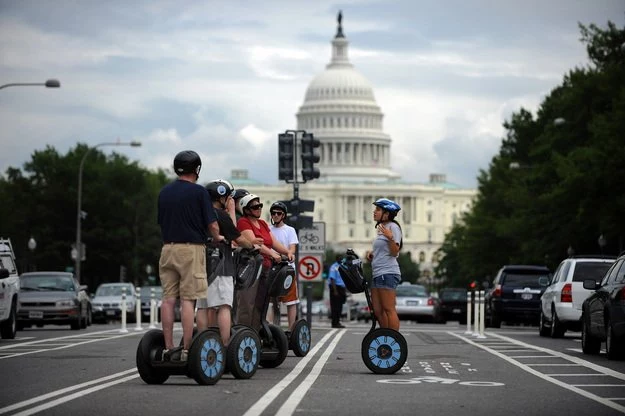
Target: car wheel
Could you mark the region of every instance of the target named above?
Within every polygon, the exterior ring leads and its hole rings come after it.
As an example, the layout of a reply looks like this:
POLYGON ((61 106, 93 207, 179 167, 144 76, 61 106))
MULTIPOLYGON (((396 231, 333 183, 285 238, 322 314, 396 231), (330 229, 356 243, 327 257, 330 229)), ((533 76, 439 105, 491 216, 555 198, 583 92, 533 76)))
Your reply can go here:
POLYGON ((77 319, 71 322, 70 326, 72 330, 79 330, 81 327, 81 322, 82 320, 80 316, 77 319))
POLYGON ((561 323, 560 323, 556 313, 555 308, 552 308, 551 317, 551 329, 550 334, 552 338, 562 338, 565 332, 565 328, 564 330, 561 323))
POLYGON ((497 316, 495 312, 492 312, 490 316, 490 324, 489 326, 493 328, 500 328, 501 326, 501 319, 497 316))
POLYGON ((16 335, 17 330, 16 311, 16 307, 15 303, 12 303, 8 319, 0 325, 0 336, 4 339, 14 339, 16 335))
POLYGON ((546 318, 541 310, 540 314, 539 325, 539 335, 543 337, 550 335, 550 328, 546 326, 546 318))
POLYGON ((601 345, 601 341, 599 339, 592 336, 589 329, 589 325, 586 318, 582 313, 582 325, 581 334, 582 350, 584 354, 593 355, 599 354, 601 345))
POLYGON ((622 360, 624 355, 623 351, 625 346, 624 340, 618 339, 615 335, 612 326, 611 319, 608 317, 606 324, 606 351, 608 359, 613 360, 622 360))

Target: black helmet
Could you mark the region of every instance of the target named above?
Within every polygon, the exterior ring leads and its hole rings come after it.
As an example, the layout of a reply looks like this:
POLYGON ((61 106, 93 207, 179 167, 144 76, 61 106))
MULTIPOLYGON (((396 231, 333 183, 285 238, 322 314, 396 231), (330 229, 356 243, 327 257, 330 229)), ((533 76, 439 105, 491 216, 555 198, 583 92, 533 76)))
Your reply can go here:
POLYGON ((236 200, 238 200, 244 196, 249 194, 249 193, 246 189, 240 188, 235 190, 233 197, 236 200))
POLYGON ((229 196, 233 196, 235 191, 233 185, 229 181, 222 179, 217 179, 210 182, 205 186, 208 191, 210 196, 213 201, 217 201, 220 197, 229 196))
POLYGON ((201 160, 199 155, 195 151, 188 150, 182 151, 177 154, 174 159, 174 170, 179 177, 180 175, 194 173, 199 176, 199 174, 201 167, 201 160))
POLYGON ((274 210, 278 210, 284 212, 284 214, 287 214, 288 213, 288 209, 285 203, 281 201, 277 201, 273 203, 270 208, 270 211, 274 210))

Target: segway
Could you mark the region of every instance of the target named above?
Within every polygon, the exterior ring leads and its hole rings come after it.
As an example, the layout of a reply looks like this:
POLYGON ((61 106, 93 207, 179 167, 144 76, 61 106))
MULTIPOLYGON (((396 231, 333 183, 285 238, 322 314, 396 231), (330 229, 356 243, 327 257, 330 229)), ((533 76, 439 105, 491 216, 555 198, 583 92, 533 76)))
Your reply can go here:
POLYGON ((221 378, 225 369, 226 352, 220 337, 219 332, 211 328, 196 334, 193 338, 189 349, 187 361, 177 361, 167 360, 163 355, 165 344, 164 336, 162 330, 150 330, 141 339, 137 349, 136 358, 137 369, 142 380, 148 384, 163 384, 171 375, 185 375, 191 377, 200 385, 213 385, 221 378))
MULTIPOLYGON (((296 356, 303 357, 307 355, 311 347, 311 327, 307 320, 300 318, 293 324, 293 331, 286 330, 285 333, 289 341, 289 350, 292 350, 296 356)), ((271 302, 273 306, 273 313, 274 319, 272 324, 280 326, 280 315, 279 299, 273 298, 271 302)), ((297 284, 295 281, 293 284, 297 284)))
POLYGON ((261 312, 261 328, 259 332, 262 347, 260 358, 260 366, 267 368, 273 368, 277 367, 283 363, 288 353, 289 347, 289 341, 284 331, 278 326, 267 322, 266 317, 270 299, 283 296, 287 293, 293 283, 295 285, 295 270, 289 264, 286 256, 282 256, 281 261, 273 265, 267 274, 266 281, 267 293, 265 294, 261 312))
MULTIPOLYGON (((249 379, 255 374, 260 362, 261 354, 261 341, 256 331, 249 327, 244 325, 233 325, 231 329, 231 337, 228 345, 226 359, 227 369, 236 379, 249 379)), ((263 259, 258 250, 254 249, 238 248, 234 250, 233 259, 235 267, 234 282, 233 315, 235 315, 237 304, 237 300, 236 292, 240 290, 245 290, 252 286, 258 279, 262 270, 262 263, 263 259)))
POLYGON ((361 261, 352 249, 348 249, 346 255, 339 265, 339 272, 348 290, 352 293, 359 293, 364 291, 369 309, 372 322, 371 328, 362 341, 361 354, 363 361, 369 370, 377 374, 394 374, 403 366, 407 358, 408 349, 406 340, 399 332, 389 328, 376 328, 377 320, 375 316, 370 294, 369 283, 363 276, 361 261))

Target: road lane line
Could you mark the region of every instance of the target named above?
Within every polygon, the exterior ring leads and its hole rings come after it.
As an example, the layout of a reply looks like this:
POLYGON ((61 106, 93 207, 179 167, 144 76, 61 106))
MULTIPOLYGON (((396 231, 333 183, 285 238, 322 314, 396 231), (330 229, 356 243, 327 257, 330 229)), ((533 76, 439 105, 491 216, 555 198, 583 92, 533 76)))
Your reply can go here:
POLYGON ((85 396, 92 393, 133 379, 139 377, 139 373, 134 375, 128 376, 123 378, 90 388, 70 395, 62 398, 57 399, 42 405, 17 413, 11 416, 28 416, 56 406, 81 397, 85 396))
MULTIPOLYGON (((34 341, 22 342, 10 344, 4 346, 0 346, 0 350, 9 349, 14 348, 18 346, 29 345, 43 343, 51 341, 80 338, 84 337, 88 335, 94 335, 105 334, 113 332, 119 333, 118 330, 107 330, 103 331, 91 332, 87 334, 80 334, 68 336, 59 337, 43 339, 39 339, 34 341)), ((108 337, 100 339, 110 339, 108 337)), ((34 338, 33 336, 28 338, 34 338)))
MULTIPOLYGON (((53 397, 65 394, 69 392, 99 383, 126 375, 130 373, 136 373, 138 369, 135 368, 128 370, 79 384, 58 390, 29 399, 0 409, 0 414, 2 414, 28 406, 32 405, 39 402, 47 400, 53 397)), ((139 376, 137 374, 132 377, 139 376)))
POLYGON ((307 392, 320 374, 330 355, 331 355, 339 341, 346 331, 342 329, 332 341, 303 382, 294 390, 285 402, 280 408, 276 414, 276 416, 291 416, 295 411, 297 407, 304 397, 307 392))
MULTIPOLYGON (((527 372, 561 387, 572 391, 580 395, 595 401, 625 414, 625 406, 613 402, 605 398, 571 385, 552 377, 548 376, 497 351, 485 346, 480 345, 479 343, 453 332, 447 332, 451 335, 463 340, 468 343, 499 357, 520 368, 527 372)), ((563 356, 560 358, 565 358, 566 354, 559 353, 542 347, 534 347, 538 350, 563 356)), ((527 344, 493 333, 489 334, 495 336, 525 345, 529 346, 531 344, 527 344)), ((619 375, 625 378, 625 375, 617 372, 594 364, 593 367, 603 368, 619 375)), ((579 365, 586 366, 580 362, 583 360, 576 360, 580 361, 579 365)), ((573 359, 577 357, 569 357, 573 359)))
POLYGON ((243 416, 259 416, 291 382, 302 372, 306 365, 323 346, 330 337, 336 333, 337 329, 333 329, 324 336, 306 356, 302 358, 290 373, 281 380, 268 391, 254 404, 245 412, 243 416))
MULTIPOLYGON (((70 348, 81 345, 96 342, 108 340, 136 335, 135 333, 130 333, 126 334, 122 334, 114 336, 103 338, 92 339, 87 341, 74 342, 57 347, 46 348, 45 345, 39 349, 23 352, 16 352, 9 355, 1 355, 0 360, 3 359, 42 352, 52 351, 61 349, 70 348)), ((21 345, 30 344, 30 343, 19 344, 21 345)), ((3 351, 2 354, 6 354, 3 351)))

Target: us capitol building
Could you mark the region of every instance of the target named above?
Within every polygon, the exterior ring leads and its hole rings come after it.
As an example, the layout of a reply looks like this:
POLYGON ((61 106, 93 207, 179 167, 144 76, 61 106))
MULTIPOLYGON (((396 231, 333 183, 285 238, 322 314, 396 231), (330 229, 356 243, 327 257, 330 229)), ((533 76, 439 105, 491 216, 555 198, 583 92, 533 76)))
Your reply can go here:
MULTIPOLYGON (((445 235, 464 212, 470 210, 476 189, 464 189, 447 182, 445 174, 431 174, 427 183, 405 182, 390 166, 391 137, 383 131, 383 114, 376 102, 371 83, 353 67, 348 58, 348 41, 343 32, 340 14, 337 32, 332 42, 332 57, 324 72, 316 76, 308 86, 303 103, 296 114, 298 130, 312 132, 321 142, 320 150, 321 160, 317 165, 321 174, 320 178, 300 185, 299 198, 315 200, 314 221, 325 222, 326 247, 339 252, 351 247, 360 255, 370 250, 376 233, 373 220, 373 201, 383 196, 396 201, 402 208, 397 218, 403 230, 403 252, 410 252, 413 261, 420 261, 423 274, 428 278, 437 260, 435 252, 442 245, 445 235)), ((229 179, 238 188, 244 188, 260 197, 265 206, 262 217, 270 224, 268 205, 277 200, 290 200, 293 195, 293 184, 266 185, 250 179, 245 169, 234 169, 229 179)))

